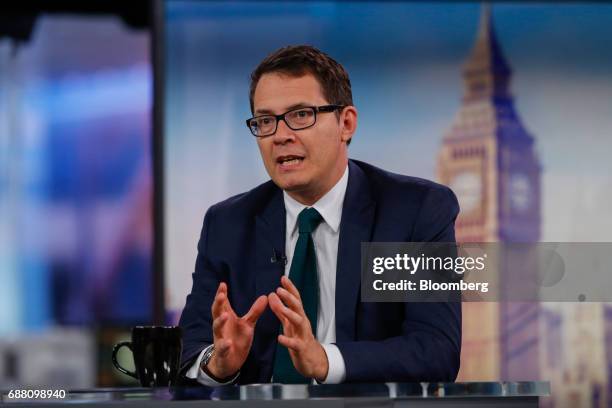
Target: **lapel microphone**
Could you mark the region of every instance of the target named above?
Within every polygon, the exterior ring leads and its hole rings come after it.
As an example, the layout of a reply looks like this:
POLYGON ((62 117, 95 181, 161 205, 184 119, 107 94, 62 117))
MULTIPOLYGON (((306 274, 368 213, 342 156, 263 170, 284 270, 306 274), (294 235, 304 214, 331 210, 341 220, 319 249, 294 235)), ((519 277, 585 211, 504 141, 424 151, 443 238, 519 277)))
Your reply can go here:
POLYGON ((273 248, 272 253, 270 260, 271 263, 281 263, 281 261, 284 267, 287 263, 287 258, 284 253, 278 252, 277 251, 277 250, 273 248))

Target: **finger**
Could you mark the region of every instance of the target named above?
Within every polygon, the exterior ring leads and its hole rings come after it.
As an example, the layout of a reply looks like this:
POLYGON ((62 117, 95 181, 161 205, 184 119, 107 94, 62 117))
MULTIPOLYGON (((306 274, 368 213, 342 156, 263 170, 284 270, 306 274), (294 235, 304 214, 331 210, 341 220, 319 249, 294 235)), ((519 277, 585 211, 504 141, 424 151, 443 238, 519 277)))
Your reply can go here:
POLYGON ((228 288, 226 283, 224 282, 220 282, 218 289, 218 291, 223 292, 227 294, 227 290, 228 288))
POLYGON ((284 309, 288 309, 277 294, 278 293, 272 292, 268 295, 268 303, 270 306, 272 310, 277 316, 280 320, 284 315, 284 309))
POLYGON ((281 308, 285 308, 280 299, 273 291, 268 297, 268 303, 271 309, 276 316, 281 322, 283 326, 283 332, 290 334, 293 332, 293 328, 287 318, 284 314, 281 308))
POLYGON ((226 312, 231 313, 231 307, 229 304, 226 293, 221 292, 216 295, 213 304, 212 309, 212 313, 213 319, 219 317, 222 313, 226 312))
POLYGON ((270 307, 273 312, 278 318, 282 320, 283 316, 282 309, 280 308, 284 307, 280 299, 276 293, 273 292, 268 295, 268 303, 270 307))
POLYGON ((269 296, 269 300, 271 308, 278 318, 281 320, 285 318, 292 324, 300 327, 304 322, 305 317, 295 312, 284 305, 276 293, 271 293, 269 296))
POLYGON ((300 328, 302 328, 305 321, 307 321, 308 320, 304 316, 297 313, 290 309, 285 306, 283 306, 282 312, 284 316, 288 319, 291 324, 300 328))
POLYGON ((217 294, 214 299, 213 302, 211 309, 213 319, 216 319, 223 311, 223 306, 222 301, 219 297, 219 294, 217 294))
POLYGON ((283 288, 278 288, 276 292, 284 304, 288 307, 295 312, 299 314, 305 314, 301 301, 287 290, 283 288))
POLYGON ((222 336, 222 329, 226 322, 228 321, 229 315, 227 312, 223 312, 219 317, 213 320, 213 324, 212 326, 214 338, 221 338, 222 336))
POLYGON ((281 279, 281 285, 292 294, 301 301, 301 297, 299 292, 297 288, 289 278, 285 276, 284 275, 281 279))
POLYGON ((245 320, 250 324, 255 325, 257 321, 265 309, 268 304, 268 299, 266 295, 262 295, 255 301, 248 312, 243 318, 245 320))
POLYGON ((220 313, 224 312, 228 312, 229 313, 231 317, 237 317, 237 316, 231 305, 229 301, 228 294, 225 292, 221 292, 218 296, 220 303, 220 313))
POLYGON ((282 334, 278 336, 278 342, 289 349, 299 352, 301 351, 303 342, 297 338, 289 337, 283 334, 282 334))
POLYGON ((227 299, 227 285, 223 282, 221 282, 218 287, 213 303, 212 308, 212 313, 214 319, 221 314, 224 310, 223 299, 227 299))

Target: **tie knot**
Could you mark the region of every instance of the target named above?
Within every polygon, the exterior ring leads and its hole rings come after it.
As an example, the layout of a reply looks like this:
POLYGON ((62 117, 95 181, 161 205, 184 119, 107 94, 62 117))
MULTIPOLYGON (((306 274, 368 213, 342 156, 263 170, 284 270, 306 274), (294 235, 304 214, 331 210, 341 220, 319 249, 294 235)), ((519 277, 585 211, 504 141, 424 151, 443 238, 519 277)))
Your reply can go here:
POLYGON ((298 216, 298 223, 299 233, 311 233, 319 224, 322 220, 322 216, 320 214, 316 209, 312 208, 306 208, 302 210, 298 216))

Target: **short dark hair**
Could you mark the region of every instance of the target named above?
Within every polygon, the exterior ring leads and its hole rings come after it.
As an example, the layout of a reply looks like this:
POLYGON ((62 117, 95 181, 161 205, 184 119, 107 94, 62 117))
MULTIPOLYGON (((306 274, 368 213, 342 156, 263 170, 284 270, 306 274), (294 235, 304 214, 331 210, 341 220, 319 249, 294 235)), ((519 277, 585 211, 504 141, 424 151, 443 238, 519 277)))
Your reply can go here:
POLYGON ((264 74, 276 72, 294 77, 298 77, 310 73, 317 79, 322 89, 323 95, 330 104, 346 106, 353 105, 350 78, 344 67, 328 55, 313 46, 305 45, 297 45, 280 48, 266 57, 255 69, 251 75, 250 90, 249 95, 251 112, 254 113, 254 95, 258 82, 264 74))

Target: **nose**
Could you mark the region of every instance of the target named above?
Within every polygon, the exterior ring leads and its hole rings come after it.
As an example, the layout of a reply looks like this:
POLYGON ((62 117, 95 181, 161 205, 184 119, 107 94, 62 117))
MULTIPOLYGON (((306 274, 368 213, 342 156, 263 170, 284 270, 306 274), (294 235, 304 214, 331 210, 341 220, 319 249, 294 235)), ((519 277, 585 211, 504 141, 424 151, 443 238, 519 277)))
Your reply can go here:
POLYGON ((280 120, 277 126, 276 133, 272 136, 274 144, 284 144, 295 140, 295 134, 293 130, 289 128, 284 120, 280 120))

